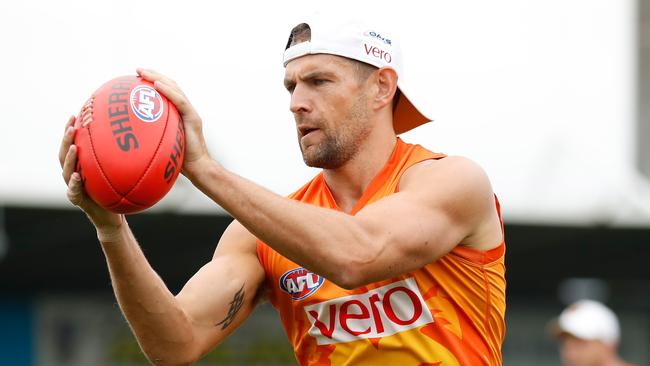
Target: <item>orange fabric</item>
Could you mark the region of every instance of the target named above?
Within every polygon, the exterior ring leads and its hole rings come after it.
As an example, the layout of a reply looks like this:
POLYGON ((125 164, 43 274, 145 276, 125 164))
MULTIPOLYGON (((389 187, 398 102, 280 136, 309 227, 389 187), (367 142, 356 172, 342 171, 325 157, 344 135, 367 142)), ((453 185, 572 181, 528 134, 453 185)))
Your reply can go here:
POLYGON ((407 97, 404 93, 402 93, 396 106, 393 115, 393 127, 396 134, 401 134, 421 125, 431 121, 431 120, 418 111, 414 105, 407 97))
MULTIPOLYGON (((343 365, 469 365, 501 365, 501 347, 505 330, 505 242, 490 251, 484 252, 459 246, 443 257, 415 271, 352 290, 345 290, 285 258, 262 242, 258 242, 258 255, 266 273, 266 283, 272 305, 278 310, 285 330, 293 347, 299 364, 312 366, 343 365)), ((427 159, 440 159, 446 155, 431 152, 418 145, 407 144, 399 140, 388 163, 371 183, 351 214, 355 214, 365 206, 397 191, 400 177, 412 165, 427 159)), ((327 208, 338 209, 321 173, 289 197, 303 202, 327 208)))

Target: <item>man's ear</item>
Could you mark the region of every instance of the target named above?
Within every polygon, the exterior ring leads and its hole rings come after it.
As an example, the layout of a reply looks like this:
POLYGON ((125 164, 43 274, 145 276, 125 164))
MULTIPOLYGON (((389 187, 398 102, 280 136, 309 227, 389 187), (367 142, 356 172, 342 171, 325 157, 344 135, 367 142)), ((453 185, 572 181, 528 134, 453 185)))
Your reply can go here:
POLYGON ((383 108, 387 105, 390 106, 397 90, 397 84, 398 76, 394 69, 387 67, 377 69, 374 80, 376 84, 377 91, 374 100, 374 108, 378 110, 383 108))

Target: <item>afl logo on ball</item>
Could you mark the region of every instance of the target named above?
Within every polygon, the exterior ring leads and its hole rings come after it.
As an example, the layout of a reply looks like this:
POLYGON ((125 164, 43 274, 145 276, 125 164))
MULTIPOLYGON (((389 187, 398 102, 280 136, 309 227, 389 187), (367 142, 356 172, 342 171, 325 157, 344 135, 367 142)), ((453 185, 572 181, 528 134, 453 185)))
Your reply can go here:
POLYGON ((140 120, 151 123, 159 119, 163 113, 163 104, 161 95, 153 88, 147 85, 141 85, 136 87, 131 91, 130 100, 130 104, 133 111, 140 120))

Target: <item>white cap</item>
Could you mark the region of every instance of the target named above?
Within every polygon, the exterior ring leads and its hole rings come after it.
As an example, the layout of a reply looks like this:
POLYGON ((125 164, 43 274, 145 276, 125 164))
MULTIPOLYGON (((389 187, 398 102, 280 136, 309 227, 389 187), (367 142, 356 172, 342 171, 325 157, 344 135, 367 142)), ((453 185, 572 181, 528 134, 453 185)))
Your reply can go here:
POLYGON ((393 114, 393 123, 396 134, 402 133, 432 120, 423 115, 407 97, 407 89, 400 46, 391 33, 386 33, 378 28, 369 27, 355 21, 345 22, 327 22, 319 16, 303 22, 309 26, 311 33, 311 39, 291 46, 293 36, 290 36, 284 54, 283 62, 285 67, 291 61, 302 56, 312 54, 331 54, 345 57, 363 62, 379 68, 390 67, 394 69, 398 76, 398 86, 401 94, 393 114))
POLYGON ((566 308, 560 315, 557 320, 555 332, 558 335, 563 333, 567 333, 581 339, 588 340, 598 340, 608 344, 614 345, 618 343, 620 336, 620 329, 618 319, 614 312, 600 302, 589 300, 581 300, 566 308))

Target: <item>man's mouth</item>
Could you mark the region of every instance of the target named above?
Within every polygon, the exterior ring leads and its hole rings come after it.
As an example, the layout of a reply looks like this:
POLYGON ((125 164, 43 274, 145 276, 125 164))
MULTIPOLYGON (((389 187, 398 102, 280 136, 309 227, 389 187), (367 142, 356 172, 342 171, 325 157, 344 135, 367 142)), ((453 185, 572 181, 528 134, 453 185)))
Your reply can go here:
POLYGON ((318 128, 305 126, 303 127, 299 127, 299 132, 301 136, 302 137, 303 137, 314 131, 318 130, 318 128))

